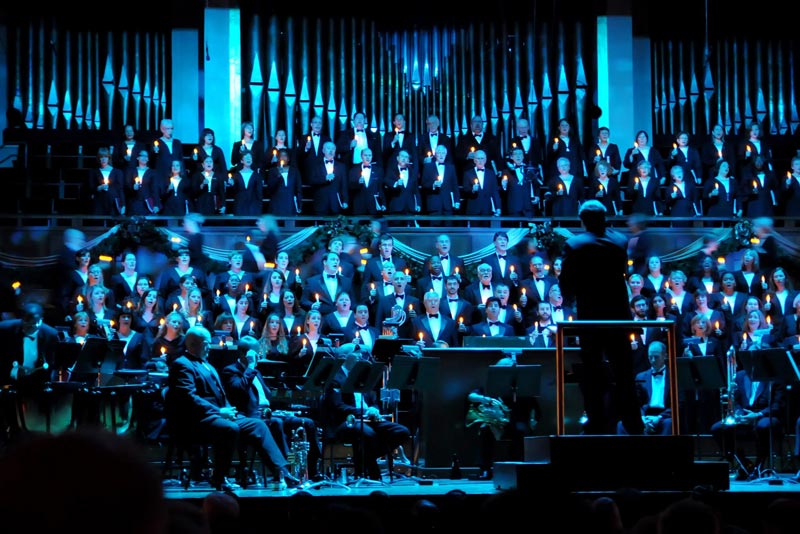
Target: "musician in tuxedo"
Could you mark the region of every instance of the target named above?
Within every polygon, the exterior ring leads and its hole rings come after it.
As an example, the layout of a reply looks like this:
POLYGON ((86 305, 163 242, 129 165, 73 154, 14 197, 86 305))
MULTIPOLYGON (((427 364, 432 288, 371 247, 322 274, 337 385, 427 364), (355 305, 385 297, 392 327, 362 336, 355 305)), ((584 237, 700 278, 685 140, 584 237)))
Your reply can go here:
POLYGON ((417 161, 423 166, 436 160, 436 154, 439 146, 445 148, 445 162, 451 164, 454 162, 453 154, 454 150, 453 140, 442 131, 440 127, 440 121, 437 115, 431 114, 426 118, 426 131, 418 135, 417 144, 417 161))
POLYGON ((495 337, 504 336, 514 336, 515 332, 514 327, 507 323, 501 321, 499 317, 501 302, 499 298, 492 296, 487 299, 485 306, 485 310, 486 318, 472 324, 469 328, 469 336, 495 337))
POLYGON ((474 154, 472 159, 474 166, 470 168, 468 164, 462 175, 462 197, 466 204, 464 213, 468 216, 500 216, 502 207, 499 193, 497 176, 493 168, 487 165, 487 152, 478 149, 474 154))
POLYGON ((522 150, 522 159, 521 163, 527 167, 531 167, 535 174, 540 175, 542 171, 542 165, 544 161, 542 144, 538 138, 531 134, 529 121, 524 118, 519 118, 516 124, 516 134, 510 139, 511 154, 518 148, 522 150))
MULTIPOLYGON (((280 217, 293 217, 302 212, 302 177, 299 169, 290 163, 288 152, 280 151, 278 155, 280 164, 271 168, 266 173, 264 189, 264 197, 270 199, 266 209, 270 214, 280 217)), ((261 180, 261 174, 257 173, 252 176, 261 180)))
POLYGON ((309 175, 309 184, 313 192, 313 214, 326 216, 337 215, 348 208, 347 171, 347 167, 342 163, 335 160, 336 145, 328 140, 323 146, 323 160, 313 165, 309 175))
POLYGON ((503 213, 507 216, 529 218, 539 214, 540 192, 541 185, 534 167, 526 166, 523 161, 524 156, 522 147, 517 146, 511 150, 511 160, 501 173, 500 192, 503 203, 503 213))
POLYGON ((459 282, 463 287, 467 282, 466 270, 464 260, 459 256, 452 253, 452 244, 449 235, 440 233, 437 237, 434 245, 442 264, 442 271, 444 275, 455 275, 459 280, 459 282))
POLYGON ((0 321, 0 346, 4 347, 0 360, 0 384, 12 384, 19 390, 36 390, 44 387, 45 382, 50 381, 55 368, 55 354, 59 342, 57 330, 43 322, 44 312, 42 305, 36 302, 29 302, 23 305, 21 318, 0 321))
POLYGON ((301 301, 301 306, 306 310, 317 309, 324 316, 334 311, 336 298, 340 292, 344 291, 349 294, 352 289, 352 281, 340 274, 338 270, 340 259, 337 253, 330 251, 325 256, 323 260, 323 272, 319 275, 312 276, 305 280, 305 284, 301 301))
POLYGON ((378 458, 392 451, 406 442, 410 437, 409 428, 382 417, 379 407, 380 400, 375 391, 353 393, 342 391, 342 387, 346 382, 349 373, 363 357, 360 350, 353 350, 345 355, 343 363, 324 391, 320 411, 321 421, 337 441, 353 444, 353 460, 355 464, 356 476, 364 476, 371 479, 380 480, 381 476, 377 462, 378 458))
POLYGON ((458 346, 458 327, 456 321, 440 312, 440 304, 441 298, 439 293, 431 290, 425 293, 423 303, 425 308, 424 313, 418 315, 412 322, 416 341, 421 348, 432 347, 438 342, 446 342, 448 347, 454 347, 458 346))
POLYGON ((526 319, 526 325, 536 319, 536 314, 539 302, 548 302, 549 291, 552 286, 558 284, 558 279, 554 276, 547 273, 544 266, 544 259, 539 254, 534 254, 529 261, 529 269, 531 277, 523 279, 520 283, 518 297, 518 303, 526 319))
POLYGON ((382 233, 379 237, 379 254, 368 259, 362 275, 362 295, 366 294, 369 288, 369 284, 374 282, 377 286, 382 279, 383 261, 389 261, 393 264, 396 271, 402 271, 407 268, 406 260, 394 253, 394 239, 392 235, 388 233, 382 233))
POLYGON ((379 298, 376 308, 375 326, 381 329, 384 321, 393 317, 392 308, 398 306, 404 312, 406 319, 398 333, 401 337, 411 337, 413 330, 410 322, 415 318, 420 307, 420 300, 412 295, 407 291, 408 277, 404 272, 396 271, 393 276, 394 293, 379 298), (400 335, 401 331, 404 335, 400 335))
POLYGON ((447 161, 448 151, 447 146, 439 144, 436 148, 433 158, 422 165, 421 189, 424 212, 429 215, 439 215, 450 216, 460 208, 460 191, 455 166, 447 161))
POLYGON ((310 130, 297 139, 298 145, 296 150, 299 160, 299 165, 302 170, 302 176, 309 179, 320 165, 322 165, 323 159, 323 146, 333 140, 326 134, 322 133, 323 122, 321 116, 314 116, 310 122, 310 130))
POLYGON ((495 248, 493 252, 480 260, 492 268, 492 283, 496 284, 502 281, 516 289, 521 281, 522 273, 522 268, 519 259, 508 251, 509 241, 508 234, 504 231, 499 231, 494 233, 492 240, 495 248))
MULTIPOLYGON (((641 408, 641 413, 646 435, 672 435, 672 429, 670 386, 669 374, 667 370, 667 347, 662 341, 652 341, 648 347, 648 354, 649 368, 637 374, 635 379, 637 394, 641 408)), ((623 424, 618 422, 618 434, 628 434, 623 424)))
POLYGON ((384 134, 382 150, 384 168, 388 169, 398 158, 401 151, 405 151, 408 155, 409 160, 415 168, 419 168, 416 157, 417 155, 415 144, 415 135, 407 129, 404 114, 398 113, 393 117, 392 128, 384 134))
POLYGON ((363 151, 368 149, 374 154, 381 154, 381 140, 379 134, 369 129, 366 123, 366 115, 359 111, 354 114, 351 127, 341 131, 336 140, 336 150, 339 161, 343 162, 349 171, 358 166, 362 163, 362 155, 363 151))
POLYGON ((442 271, 442 264, 438 254, 430 257, 426 263, 427 273, 417 281, 417 293, 421 301, 427 293, 432 290, 441 296, 446 293, 445 286, 445 277, 442 271))
POLYGON ((236 361, 222 369, 220 374, 223 386, 231 404, 240 413, 247 417, 264 420, 267 425, 274 440, 284 457, 288 457, 290 451, 287 440, 291 440, 292 432, 301 426, 304 430, 309 444, 307 465, 309 478, 314 478, 317 474, 317 467, 322 454, 316 435, 316 422, 308 417, 300 417, 285 411, 279 415, 272 412, 270 402, 273 393, 257 366, 258 354, 256 350, 247 347, 258 346, 258 339, 247 336, 240 340, 240 353, 236 361))
POLYGON ((297 486, 300 481, 289 473, 286 459, 280 451, 264 421, 259 418, 247 417, 230 404, 219 374, 207 360, 211 341, 211 334, 205 328, 196 326, 189 329, 185 337, 185 351, 173 361, 169 368, 168 387, 165 399, 165 415, 170 431, 193 440, 211 441, 214 453, 214 468, 211 483, 218 490, 230 490, 234 488, 226 479, 231 467, 234 452, 243 448, 245 444, 254 446, 262 460, 271 472, 277 483, 283 481, 288 485, 297 486))
POLYGON ((473 167, 472 163, 481 151, 486 157, 482 164, 487 166, 495 173, 501 160, 499 147, 495 136, 485 130, 484 120, 481 116, 476 115, 471 118, 469 131, 460 135, 456 147, 454 156, 457 172, 462 176, 473 167))
POLYGON ((361 303, 356 306, 355 313, 355 317, 352 328, 344 328, 345 343, 353 343, 358 345, 363 353, 371 354, 375 343, 381 334, 381 329, 370 324, 370 314, 368 304, 361 303))
POLYGON ((386 202, 383 184, 384 178, 382 169, 379 164, 373 162, 373 150, 365 147, 360 153, 360 164, 354 166, 349 170, 348 181, 350 204, 353 215, 359 216, 368 215, 374 218, 386 210, 386 202))
POLYGON ((384 194, 386 199, 388 214, 408 215, 420 212, 422 207, 419 186, 419 174, 417 168, 411 160, 410 152, 404 149, 397 151, 396 162, 393 164, 387 163, 384 179, 384 194))
POLYGON ((445 293, 440 303, 440 312, 445 316, 457 321, 460 335, 466 333, 466 327, 470 325, 472 321, 473 311, 473 305, 465 299, 460 297, 460 283, 458 278, 454 275, 450 275, 445 278, 445 293))

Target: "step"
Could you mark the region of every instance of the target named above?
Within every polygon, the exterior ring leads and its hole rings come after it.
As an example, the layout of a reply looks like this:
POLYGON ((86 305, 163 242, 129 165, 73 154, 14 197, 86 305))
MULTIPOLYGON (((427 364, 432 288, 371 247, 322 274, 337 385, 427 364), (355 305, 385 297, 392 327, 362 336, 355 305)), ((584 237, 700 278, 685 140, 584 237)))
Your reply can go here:
POLYGON ((551 484, 555 487, 570 491, 585 491, 614 490, 624 487, 633 487, 644 490, 687 491, 698 485, 709 485, 717 489, 729 489, 729 471, 727 462, 694 460, 693 436, 533 436, 525 439, 525 460, 521 462, 495 462, 493 482, 498 489, 514 488, 531 490, 551 484))

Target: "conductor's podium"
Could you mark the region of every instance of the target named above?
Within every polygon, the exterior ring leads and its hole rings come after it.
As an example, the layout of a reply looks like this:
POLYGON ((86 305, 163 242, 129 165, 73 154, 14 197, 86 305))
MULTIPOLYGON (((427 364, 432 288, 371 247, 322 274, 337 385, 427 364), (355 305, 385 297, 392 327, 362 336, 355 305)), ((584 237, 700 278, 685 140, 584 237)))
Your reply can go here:
POLYGON ((524 438, 524 462, 494 462, 493 482, 497 490, 512 489, 531 491, 543 488, 554 488, 566 491, 615 491, 621 488, 634 488, 645 491, 689 491, 699 485, 709 486, 716 490, 729 490, 729 465, 723 461, 695 461, 693 436, 666 436, 566 435, 562 436, 535 436, 524 438))

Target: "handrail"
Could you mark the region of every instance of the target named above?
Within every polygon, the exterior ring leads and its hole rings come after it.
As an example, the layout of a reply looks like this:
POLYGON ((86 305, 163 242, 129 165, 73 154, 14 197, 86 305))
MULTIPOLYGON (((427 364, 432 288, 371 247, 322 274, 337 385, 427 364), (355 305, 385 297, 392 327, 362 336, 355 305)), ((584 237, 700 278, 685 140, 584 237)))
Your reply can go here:
POLYGON ((564 417, 565 413, 564 384, 564 338, 568 330, 589 329, 616 329, 654 327, 667 328, 667 341, 668 361, 667 370, 669 374, 672 432, 676 437, 679 433, 679 404, 676 368, 677 341, 675 332, 676 326, 674 321, 670 320, 665 321, 647 320, 643 321, 623 320, 593 320, 576 320, 557 323, 556 351, 556 435, 563 435, 565 431, 564 417))

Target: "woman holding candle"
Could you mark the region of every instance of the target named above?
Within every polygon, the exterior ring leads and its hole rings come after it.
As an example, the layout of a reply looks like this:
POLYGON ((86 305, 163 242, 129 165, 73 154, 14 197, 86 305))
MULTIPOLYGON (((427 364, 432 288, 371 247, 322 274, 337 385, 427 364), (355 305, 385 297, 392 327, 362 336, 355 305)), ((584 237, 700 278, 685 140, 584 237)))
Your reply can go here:
POLYGON ((168 216, 183 216, 195 210, 194 209, 193 191, 191 181, 184 171, 182 159, 176 159, 172 161, 169 175, 165 177, 161 186, 160 195, 161 215, 168 216))
POLYGON ((610 142, 610 130, 607 126, 602 126, 598 129, 597 136, 597 142, 590 146, 586 155, 586 159, 590 175, 596 175, 596 167, 598 163, 602 161, 606 163, 608 167, 608 175, 619 183, 620 170, 622 169, 622 162, 619 147, 616 143, 610 142))
POLYGON ((670 154, 668 164, 670 169, 677 165, 683 169, 683 174, 686 180, 692 182, 696 185, 701 185, 704 179, 701 156, 697 148, 689 145, 689 135, 687 131, 678 132, 670 154))
POLYGON ((355 326, 355 316, 353 310, 351 309, 352 301, 349 293, 345 291, 341 291, 336 297, 335 306, 335 310, 331 312, 323 317, 323 322, 321 327, 323 334, 344 334, 347 339, 352 339, 355 326))
POLYGON ((787 316, 792 314, 794 310, 793 303, 796 294, 791 280, 783 267, 777 267, 772 272, 769 277, 768 289, 763 296, 763 309, 767 317, 771 319, 775 332, 782 332, 784 319, 787 316))
POLYGON ((736 290, 755 296, 762 300, 764 293, 768 288, 766 274, 761 270, 759 258, 757 252, 752 249, 746 249, 742 256, 739 269, 733 270, 736 282, 736 290))
POLYGON ((729 335, 732 329, 730 325, 726 321, 725 315, 722 311, 713 309, 709 307, 709 295, 705 288, 699 288, 693 293, 694 301, 694 309, 691 313, 684 314, 682 321, 681 336, 686 337, 691 337, 691 320, 698 315, 704 316, 711 326, 711 335, 725 344, 729 339, 729 335))
POLYGON ((663 178, 659 178, 653 174, 654 166, 648 161, 642 160, 637 164, 636 173, 631 188, 631 213, 635 214, 639 214, 650 217, 663 215, 665 207, 661 193, 661 187, 667 181, 663 178))
POLYGON ((145 143, 136 139, 136 132, 134 126, 130 124, 126 124, 123 131, 123 138, 109 148, 112 158, 112 163, 114 167, 120 169, 124 172, 129 169, 137 166, 138 162, 138 158, 142 150, 147 151, 147 147, 145 143))
MULTIPOLYGON (((303 280, 301 276, 300 268, 295 266, 291 265, 288 252, 284 251, 277 252, 275 263, 275 270, 281 273, 285 281, 284 283, 285 287, 294 291, 296 296, 302 295, 302 286, 303 280)), ((268 273, 271 271, 265 271, 268 273)))
POLYGON ((183 331, 184 317, 180 312, 170 312, 162 323, 150 349, 150 362, 146 365, 147 370, 166 371, 170 363, 184 353, 184 329, 183 331))
POLYGON ((253 122, 248 121, 244 121, 241 127, 241 139, 233 143, 230 160, 232 165, 230 172, 241 169, 241 159, 244 154, 248 152, 252 155, 252 167, 255 171, 263 169, 264 151, 263 143, 255 139, 255 134, 253 122))
POLYGON ((268 271, 264 286, 261 291, 261 300, 259 306, 259 315, 265 317, 270 314, 278 312, 283 309, 283 293, 286 288, 286 282, 283 273, 276 269, 268 271))
POLYGON ((790 170, 786 172, 786 175, 780 179, 780 197, 779 205, 782 206, 783 214, 788 217, 800 216, 800 156, 796 156, 791 159, 790 170))
POLYGON ((562 118, 559 120, 557 136, 545 143, 548 148, 548 159, 551 172, 551 175, 558 170, 558 159, 565 158, 569 161, 571 172, 577 177, 582 184, 587 178, 585 171, 586 166, 584 159, 585 153, 583 148, 577 135, 572 135, 571 124, 567 118, 562 118))
POLYGON ((292 338, 299 337, 302 333, 302 328, 304 317, 299 301, 293 291, 289 289, 284 289, 282 295, 282 307, 279 313, 287 333, 292 338))
POLYGON ((269 169, 281 166, 281 152, 286 153, 286 158, 285 165, 295 167, 295 151, 289 146, 287 133, 285 129, 280 129, 275 132, 272 145, 265 154, 265 164, 262 170, 266 175, 269 169))
MULTIPOLYGON (((672 183, 668 188, 666 192, 666 209, 669 216, 674 217, 688 218, 695 217, 702 215, 702 206, 699 201, 698 187, 692 179, 687 181, 684 168, 678 164, 670 168, 670 172, 672 183)), ((672 227, 688 227, 691 223, 688 221, 673 221, 672 227)))
POLYGON ((193 150, 192 158, 195 167, 198 171, 202 168, 202 164, 206 157, 211 157, 213 164, 212 168, 214 173, 226 173, 228 170, 223 150, 215 142, 215 133, 213 129, 209 128, 204 128, 201 134, 197 149, 193 150))
POLYGON ((660 153, 654 147, 650 146, 648 132, 641 130, 636 133, 634 146, 628 149, 623 160, 623 164, 629 171, 628 189, 632 189, 635 184, 635 178, 639 175, 637 170, 640 162, 645 161, 649 162, 651 167, 651 175, 658 180, 665 178, 666 174, 664 160, 660 153))
POLYGON ((762 133, 760 125, 756 119, 749 124, 747 137, 741 142, 737 148, 738 171, 742 175, 750 175, 756 158, 760 155, 765 162, 768 169, 772 170, 772 153, 771 148, 762 137, 762 133))
POLYGON ((251 336, 258 339, 263 326, 260 319, 255 315, 251 314, 250 311, 253 307, 250 298, 247 293, 243 293, 236 298, 235 311, 233 315, 235 324, 233 335, 234 340, 238 340, 247 335, 251 336))
POLYGON ((253 166, 254 162, 253 155, 249 153, 244 153, 241 158, 239 169, 231 173, 232 184, 228 189, 228 193, 233 199, 232 213, 237 216, 254 217, 260 216, 263 211, 264 187, 264 179, 262 173, 253 166))
POLYGON ((649 300, 656 294, 665 293, 668 286, 668 275, 662 271, 662 262, 660 257, 656 255, 651 255, 647 261, 647 273, 643 280, 642 294, 649 300))
POLYGON ((293 339, 290 351, 290 365, 289 376, 302 376, 312 367, 314 362, 326 356, 332 356, 332 351, 326 344, 321 333, 322 315, 318 310, 312 309, 307 312, 303 321, 304 329, 301 335, 293 339))
POLYGON ((126 215, 131 216, 141 216, 153 214, 158 195, 153 192, 157 187, 157 176, 155 171, 149 167, 149 152, 143 147, 133 155, 134 164, 125 168, 124 193, 126 201, 126 215))
POLYGON ((132 321, 132 329, 143 334, 145 339, 143 357, 147 359, 150 355, 150 350, 162 324, 166 320, 162 308, 160 295, 156 289, 150 288, 145 293, 137 308, 132 321))
POLYGON ((723 160, 718 163, 714 177, 707 181, 704 187, 703 194, 703 198, 706 204, 706 215, 710 217, 724 217, 728 218, 742 216, 742 201, 739 197, 739 187, 736 178, 731 175, 730 167, 728 163, 723 160))
MULTIPOLYGON (((727 140, 725 134, 725 130, 721 124, 717 124, 712 127, 710 138, 703 145, 701 149, 701 157, 703 168, 703 182, 714 177, 716 167, 720 161, 727 161, 730 169, 734 170, 736 162, 735 146, 727 140)), ((732 174, 736 174, 735 170, 732 174)))
POLYGON ((210 216, 218 213, 225 214, 225 177, 224 173, 216 170, 214 161, 212 156, 204 156, 200 162, 198 170, 191 175, 192 192, 194 200, 194 210, 204 216, 210 216))
POLYGON ((772 333, 772 325, 768 323, 764 314, 761 310, 752 310, 747 315, 743 324, 742 333, 738 340, 734 340, 734 344, 738 350, 760 350, 776 346, 778 340, 772 333))
POLYGON ((97 157, 98 167, 90 171, 88 179, 88 189, 91 201, 91 207, 90 214, 103 216, 126 215, 126 206, 124 194, 124 174, 122 170, 114 168, 111 163, 111 155, 108 147, 102 147, 98 150, 97 157))
POLYGON ((606 208, 608 213, 612 215, 622 216, 623 214, 619 183, 616 178, 610 175, 611 167, 605 160, 599 160, 594 167, 594 177, 589 186, 589 196, 594 198, 602 203, 606 208))
POLYGON ((187 295, 187 305, 182 311, 184 318, 183 331, 188 331, 189 328, 199 325, 204 327, 211 332, 214 324, 212 312, 204 309, 203 301, 202 290, 196 287, 190 289, 187 295))

